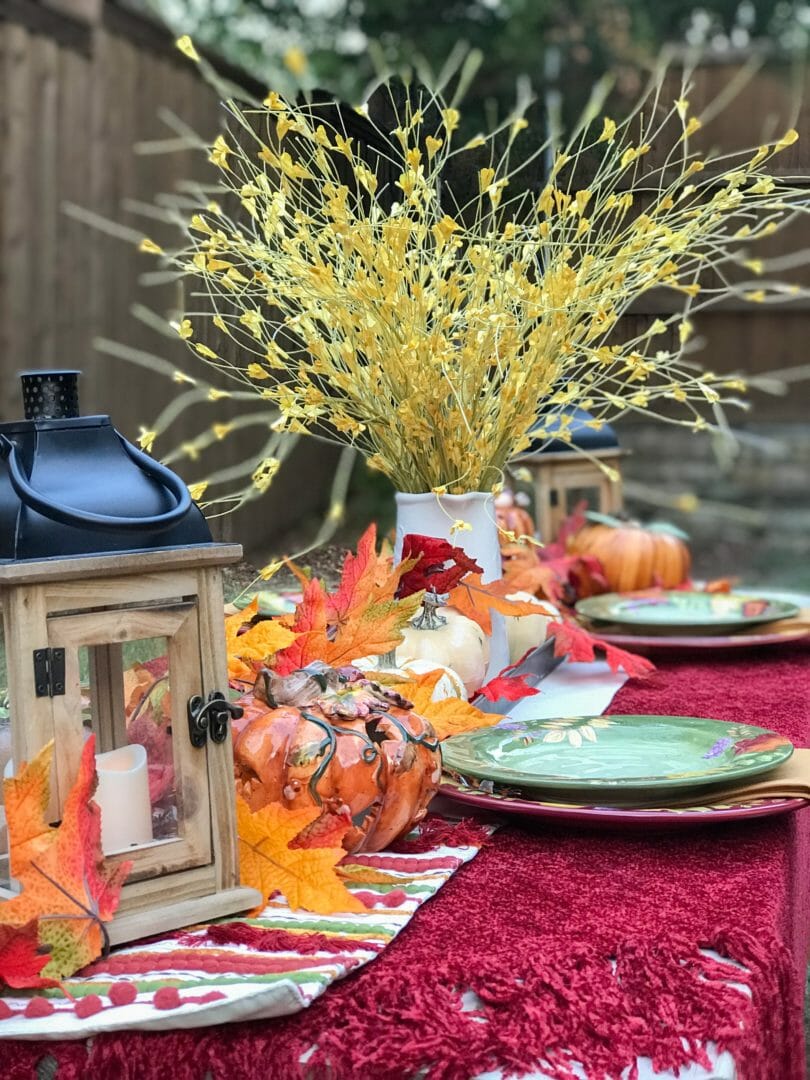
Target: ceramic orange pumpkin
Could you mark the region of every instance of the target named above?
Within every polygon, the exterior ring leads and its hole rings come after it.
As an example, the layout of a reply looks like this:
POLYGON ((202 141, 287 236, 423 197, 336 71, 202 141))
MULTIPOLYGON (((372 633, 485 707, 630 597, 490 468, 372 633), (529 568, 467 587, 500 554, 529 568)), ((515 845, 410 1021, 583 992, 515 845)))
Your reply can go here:
POLYGON ((266 670, 260 673, 249 705, 249 715, 234 724, 234 763, 237 791, 254 811, 270 803, 278 803, 289 809, 319 806, 325 816, 334 815, 352 821, 342 843, 348 852, 381 850, 425 816, 428 804, 438 788, 442 769, 438 740, 429 723, 411 710, 410 702, 368 680, 353 668, 345 674, 315 663, 284 678, 266 670))
POLYGON ((604 515, 591 515, 593 520, 569 539, 567 549, 570 554, 595 556, 602 565, 604 576, 611 590, 617 592, 626 592, 657 586, 673 588, 688 580, 691 564, 691 558, 685 535, 673 527, 664 524, 647 526, 634 522, 624 522, 604 515))

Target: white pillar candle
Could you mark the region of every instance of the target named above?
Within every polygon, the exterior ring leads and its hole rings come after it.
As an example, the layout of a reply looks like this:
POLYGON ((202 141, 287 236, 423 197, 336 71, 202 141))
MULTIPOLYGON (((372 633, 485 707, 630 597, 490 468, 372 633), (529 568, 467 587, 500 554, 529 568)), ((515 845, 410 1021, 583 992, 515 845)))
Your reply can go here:
POLYGON ((146 748, 139 744, 131 744, 96 756, 98 783, 94 798, 101 810, 101 844, 104 855, 151 842, 153 838, 151 804, 149 794, 146 748))

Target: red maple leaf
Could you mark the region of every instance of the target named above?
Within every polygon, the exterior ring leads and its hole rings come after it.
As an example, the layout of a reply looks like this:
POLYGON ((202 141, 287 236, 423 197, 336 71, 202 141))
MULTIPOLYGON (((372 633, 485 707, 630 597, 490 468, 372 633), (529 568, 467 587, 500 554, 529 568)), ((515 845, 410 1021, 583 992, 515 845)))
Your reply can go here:
POLYGON ((396 595, 401 598, 425 590, 444 595, 455 588, 467 572, 482 574, 481 567, 459 547, 454 546, 444 539, 417 534, 406 534, 403 540, 402 560, 417 560, 411 569, 402 575, 396 595))
POLYGON ((309 848, 340 847, 346 833, 352 826, 351 812, 348 807, 344 806, 337 811, 324 810, 321 815, 303 829, 288 845, 291 849, 296 848, 309 848))
POLYGON ((592 662, 595 658, 595 651, 599 649, 605 653, 605 658, 611 670, 615 672, 622 670, 629 676, 643 676, 654 670, 654 666, 649 660, 604 642, 573 622, 549 622, 546 633, 555 637, 555 656, 566 656, 569 662, 592 662))
POLYGON ((296 607, 295 620, 291 628, 298 636, 292 644, 277 653, 273 663, 274 670, 281 674, 287 674, 305 666, 314 659, 322 658, 328 639, 327 609, 328 597, 319 579, 315 578, 307 582, 301 602, 296 607))
POLYGON ((14 989, 51 987, 59 985, 58 981, 41 976, 42 969, 49 961, 50 949, 39 944, 39 918, 33 918, 24 924, 17 926, 0 923, 0 983, 14 989))
POLYGON ((538 689, 527 684, 527 675, 515 676, 506 675, 502 673, 479 689, 479 694, 488 700, 494 702, 500 700, 516 701, 528 696, 532 696, 540 693, 538 689))

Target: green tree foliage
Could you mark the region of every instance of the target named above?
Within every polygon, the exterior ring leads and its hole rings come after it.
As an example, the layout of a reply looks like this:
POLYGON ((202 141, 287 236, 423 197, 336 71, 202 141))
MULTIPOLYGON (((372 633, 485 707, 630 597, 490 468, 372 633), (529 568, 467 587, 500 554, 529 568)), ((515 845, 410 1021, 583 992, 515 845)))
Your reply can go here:
POLYGON ((537 92, 557 92, 569 115, 586 100, 595 79, 610 70, 629 99, 639 91, 640 70, 666 43, 685 43, 725 52, 765 41, 772 47, 802 45, 810 24, 810 5, 804 0, 497 0, 303 0, 141 0, 150 3, 179 32, 191 33, 198 41, 214 47, 270 85, 285 85, 284 52, 293 47, 305 52, 309 66, 304 81, 350 99, 358 98, 379 74, 406 69, 436 79, 448 59, 462 45, 481 54, 481 66, 464 106, 468 123, 480 128, 507 114, 515 100, 517 80, 526 78, 537 92))

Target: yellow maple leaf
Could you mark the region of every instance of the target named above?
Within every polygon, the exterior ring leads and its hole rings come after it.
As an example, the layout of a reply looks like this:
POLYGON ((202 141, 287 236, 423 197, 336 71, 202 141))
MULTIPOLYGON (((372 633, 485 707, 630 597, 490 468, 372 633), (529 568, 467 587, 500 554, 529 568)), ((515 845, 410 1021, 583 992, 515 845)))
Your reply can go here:
POLYGON ((497 714, 485 713, 463 699, 451 697, 440 701, 432 701, 432 695, 436 684, 443 675, 441 669, 425 674, 414 680, 398 685, 392 688, 413 703, 414 712, 429 721, 440 740, 465 731, 492 726, 504 718, 497 714))
POLYGON ((225 620, 225 629, 226 649, 229 656, 234 652, 234 648, 241 629, 258 611, 258 600, 256 597, 243 609, 229 616, 225 620))
POLYGON ((263 619, 254 625, 246 632, 237 638, 234 650, 238 656, 245 660, 253 659, 262 661, 267 659, 279 650, 287 647, 294 641, 297 635, 283 625, 275 618, 263 619))
POLYGON ((243 633, 239 632, 257 612, 259 602, 255 599, 241 611, 225 619, 226 648, 228 659, 229 678, 234 681, 253 683, 256 673, 252 660, 261 664, 267 661, 277 652, 290 646, 298 636, 286 627, 277 619, 263 619, 256 623, 243 633))
POLYGON ((291 810, 272 803, 255 812, 251 812, 246 802, 237 795, 237 820, 242 885, 257 888, 266 899, 276 890, 282 892, 291 909, 303 908, 321 914, 367 911, 366 907, 347 890, 336 874, 335 867, 346 854, 342 847, 307 848, 292 848, 288 845, 298 834, 320 816, 321 810, 315 807, 291 810))

